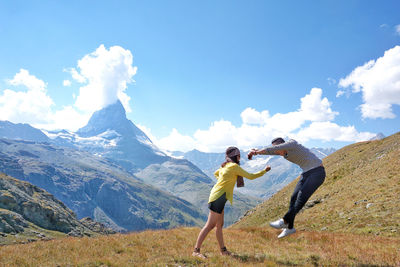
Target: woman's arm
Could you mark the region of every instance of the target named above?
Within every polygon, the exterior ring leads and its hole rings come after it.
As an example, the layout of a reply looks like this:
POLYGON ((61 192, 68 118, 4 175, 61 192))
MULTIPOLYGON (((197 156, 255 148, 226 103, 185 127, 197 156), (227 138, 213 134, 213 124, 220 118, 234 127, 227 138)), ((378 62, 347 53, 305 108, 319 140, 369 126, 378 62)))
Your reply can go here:
POLYGON ((254 173, 250 173, 245 170, 238 165, 236 165, 234 170, 236 175, 244 177, 251 180, 255 179, 262 176, 271 169, 268 165, 264 170, 254 173))

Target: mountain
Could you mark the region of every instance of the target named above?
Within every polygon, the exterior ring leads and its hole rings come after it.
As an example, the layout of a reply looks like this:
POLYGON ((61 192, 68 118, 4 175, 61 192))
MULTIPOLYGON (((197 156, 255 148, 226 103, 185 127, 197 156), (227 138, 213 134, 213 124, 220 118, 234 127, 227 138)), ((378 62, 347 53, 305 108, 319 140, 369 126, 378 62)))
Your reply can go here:
POLYGON ((80 222, 74 213, 52 195, 42 189, 27 182, 21 181, 1 173, 0 174, 0 244, 6 244, 16 242, 22 242, 46 239, 51 239, 65 235, 76 236, 92 236, 98 233, 112 233, 114 232, 99 225, 97 230, 92 226, 90 220, 86 219, 80 222), (90 224, 85 223, 90 221, 90 224))
POLYGON ((47 132, 53 143, 57 145, 78 148, 109 159, 115 163, 122 166, 131 173, 133 173, 146 167, 151 163, 162 163, 169 158, 156 147, 146 135, 129 120, 126 117, 125 110, 119 100, 117 102, 93 113, 87 125, 80 129, 75 133, 66 131, 52 132, 47 132))
MULTIPOLYGON (((120 101, 118 101, 94 113, 90 119, 87 125, 80 129, 75 133, 65 131, 59 132, 47 132, 53 143, 60 146, 71 147, 89 152, 121 166, 129 173, 138 177, 144 182, 170 193, 191 203, 202 210, 205 215, 208 214, 207 203, 209 193, 215 181, 202 172, 199 168, 187 160, 174 158, 167 155, 157 148, 146 135, 129 120, 127 119, 125 111, 120 101)), ((255 198, 242 195, 239 192, 235 205, 229 208, 230 212, 227 216, 226 223, 228 225, 233 223, 249 209, 255 206, 260 200, 255 198)))
POLYGON ((13 139, 33 141, 40 142, 48 142, 49 138, 41 131, 40 130, 33 127, 28 124, 23 124, 21 123, 15 124, 8 121, 0 121, 0 138, 4 138, 13 139))
POLYGON ((0 139, 0 171, 21 180, 27 181, 46 190, 60 200, 69 208, 75 212, 79 218, 90 217, 117 231, 125 231, 149 229, 168 228, 184 225, 199 225, 204 222, 205 216, 201 211, 188 202, 144 183, 115 164, 103 158, 84 151, 63 147, 59 147, 52 144, 18 140, 0 139))
MULTIPOLYGON (((330 155, 323 160, 327 175, 325 182, 310 199, 301 213, 297 216, 295 225, 301 230, 316 230, 365 234, 370 233, 374 235, 395 236, 400 237, 400 214, 398 210, 400 203, 400 132, 381 140, 363 142, 350 145, 343 148, 330 155)), ((250 212, 233 227, 247 227, 251 226, 266 227, 269 221, 274 220, 284 215, 287 210, 290 197, 297 181, 297 179, 250 212)))
MULTIPOLYGON (((272 169, 268 173, 265 178, 257 179, 253 181, 245 182, 245 187, 237 189, 239 190, 237 191, 246 195, 265 199, 271 196, 296 178, 301 173, 301 169, 297 165, 293 164, 282 158, 277 156, 259 156, 255 157, 250 162, 247 158, 248 151, 241 151, 241 164, 244 169, 250 172, 256 172, 263 169, 266 165, 270 165, 272 169)), ((209 153, 193 150, 185 153, 176 151, 170 154, 174 156, 186 159, 192 162, 210 177, 214 177, 213 173, 218 169, 220 165, 225 159, 225 153, 209 153)), ((337 150, 333 148, 311 148, 310 150, 321 159, 337 150)))

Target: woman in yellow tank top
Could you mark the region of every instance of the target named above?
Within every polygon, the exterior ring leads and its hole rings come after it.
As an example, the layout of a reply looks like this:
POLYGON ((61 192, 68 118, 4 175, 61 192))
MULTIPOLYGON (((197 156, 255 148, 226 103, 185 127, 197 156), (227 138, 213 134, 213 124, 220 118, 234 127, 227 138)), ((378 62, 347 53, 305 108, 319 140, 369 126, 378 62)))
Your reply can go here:
POLYGON ((220 251, 221 255, 232 255, 226 248, 224 244, 222 228, 224 223, 224 207, 227 200, 229 200, 232 206, 233 202, 233 192, 236 181, 244 177, 252 180, 262 176, 271 169, 269 165, 263 170, 256 173, 249 173, 240 167, 240 152, 238 148, 234 147, 229 147, 226 151, 226 160, 214 174, 217 179, 217 183, 213 187, 210 194, 208 205, 210 210, 207 222, 200 232, 192 255, 205 259, 205 255, 200 252, 201 245, 208 234, 215 226, 216 228, 216 237, 221 250, 220 251))

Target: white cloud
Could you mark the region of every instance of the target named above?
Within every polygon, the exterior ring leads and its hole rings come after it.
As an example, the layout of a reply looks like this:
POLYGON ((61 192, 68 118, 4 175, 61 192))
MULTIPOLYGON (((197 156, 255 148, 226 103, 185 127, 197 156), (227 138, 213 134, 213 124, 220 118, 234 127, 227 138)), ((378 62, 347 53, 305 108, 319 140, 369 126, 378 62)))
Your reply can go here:
MULTIPOLYGON (((361 92, 364 103, 360 106, 363 118, 370 118, 374 119, 379 118, 394 118, 396 117, 392 110, 392 105, 400 105, 400 46, 395 46, 395 47, 386 51, 383 56, 376 60, 372 60, 356 68, 346 77, 340 80, 339 86, 343 88, 347 88, 351 87, 353 93, 361 92)), ((337 93, 340 95, 342 90, 337 93)))
POLYGON ((132 77, 136 74, 137 68, 132 65, 133 61, 133 57, 131 52, 119 46, 110 47, 108 50, 101 44, 94 52, 84 56, 78 63, 78 72, 75 68, 70 69, 74 79, 87 84, 80 88, 75 105, 81 110, 92 112, 113 103, 118 99, 120 99, 126 110, 130 112, 129 102, 130 98, 125 92, 129 83, 133 82, 132 77))
POLYGON ((63 107, 62 110, 53 111, 54 103, 51 97, 47 94, 46 83, 35 76, 30 74, 28 70, 22 69, 7 83, 15 87, 23 86, 21 89, 17 88, 15 90, 5 89, 0 96, 0 120, 8 120, 14 123, 28 123, 37 128, 52 129, 63 129, 76 130, 86 124, 89 118, 90 114, 80 112, 71 106, 63 107))
POLYGON ((69 80, 64 80, 63 82, 63 86, 67 87, 71 86, 71 81, 69 80))
POLYGON ((86 78, 78 73, 78 71, 74 68, 70 68, 68 69, 64 69, 65 72, 69 72, 74 80, 78 82, 79 83, 86 83, 86 78))
POLYGON ((300 112, 302 116, 303 116, 305 120, 314 121, 320 121, 333 120, 335 116, 340 114, 331 110, 331 104, 326 97, 322 99, 322 89, 318 88, 312 88, 310 94, 306 95, 305 97, 301 98, 301 105, 300 112))
POLYGON ((248 107, 242 112, 240 116, 241 116, 242 120, 245 124, 256 124, 260 125, 265 124, 267 120, 269 117, 269 112, 265 110, 266 111, 259 112, 252 108, 248 107))
POLYGON ((174 128, 170 135, 159 140, 153 139, 156 144, 162 149, 173 151, 175 150, 186 151, 196 148, 201 151, 210 152, 223 152, 229 146, 236 146, 242 149, 248 149, 268 145, 273 138, 278 136, 296 138, 305 142, 312 139, 324 141, 357 141, 370 139, 374 134, 366 132, 359 133, 353 126, 347 126, 343 127, 331 122, 339 112, 331 110, 331 104, 326 97, 322 99, 322 89, 318 88, 312 88, 309 94, 300 99, 300 108, 296 111, 285 113, 277 113, 271 116, 269 110, 258 111, 253 108, 248 107, 240 114, 242 121, 242 125, 238 127, 234 125, 229 121, 221 120, 213 122, 207 130, 198 130, 191 136, 185 136, 181 134, 174 128), (310 125, 304 127, 308 122, 310 125))
POLYGON ((47 122, 51 113, 51 108, 54 104, 53 100, 47 95, 46 85, 45 82, 30 74, 28 70, 20 69, 20 71, 15 75, 13 79, 8 81, 9 84, 16 87, 23 86, 24 90, 15 90, 5 89, 0 96, 0 120, 8 120, 17 123, 29 123, 31 124, 47 122))
POLYGON ((156 141, 156 145, 165 150, 170 151, 188 151, 194 148, 195 144, 195 142, 193 138, 189 136, 186 136, 182 135, 174 128, 170 134, 170 135, 166 137, 156 141))
POLYGON ((400 35, 400 24, 395 26, 395 30, 396 34, 400 35))
POLYGON ((44 123, 37 123, 33 125, 36 127, 42 129, 52 130, 57 129, 57 130, 64 129, 75 131, 82 127, 82 126, 86 125, 90 118, 91 115, 92 114, 78 111, 75 107, 71 106, 67 106, 62 109, 51 113, 48 118, 48 120, 44 123))
POLYGON ((368 140, 375 136, 375 133, 365 132, 358 132, 354 126, 339 126, 338 124, 331 122, 328 121, 324 122, 315 122, 311 123, 308 127, 302 129, 292 137, 301 142, 306 142, 312 139, 326 141, 334 141, 355 142, 368 140))
POLYGON ((46 90, 46 86, 45 82, 37 78, 33 75, 30 75, 28 70, 22 69, 20 69, 20 72, 15 75, 13 79, 8 81, 9 85, 17 86, 22 85, 26 87, 31 91, 41 91, 45 92, 46 90))

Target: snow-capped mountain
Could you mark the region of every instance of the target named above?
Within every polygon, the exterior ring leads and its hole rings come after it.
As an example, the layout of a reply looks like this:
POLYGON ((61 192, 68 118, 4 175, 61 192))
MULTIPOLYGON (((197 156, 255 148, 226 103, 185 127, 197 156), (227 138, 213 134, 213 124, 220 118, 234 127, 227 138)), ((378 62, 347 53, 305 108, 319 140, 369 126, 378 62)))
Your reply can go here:
MULTIPOLYGON (((111 161, 117 164, 146 183, 168 192, 189 202, 199 207, 206 213, 208 196, 214 181, 191 162, 186 159, 179 159, 167 155, 155 146, 149 138, 126 117, 126 113, 120 101, 119 101, 102 109, 94 113, 90 119, 87 125, 80 129, 75 133, 66 131, 50 132, 46 132, 53 143, 62 146, 73 147, 78 149, 87 151, 111 161)), ((255 206, 259 199, 249 197, 237 193, 235 206, 227 208, 230 212, 226 219, 226 224, 228 225, 234 222, 250 208, 255 206)))
POLYGON ((121 165, 128 171, 133 173, 144 168, 153 163, 161 163, 169 159, 168 157, 156 147, 148 137, 126 117, 126 113, 119 99, 117 102, 102 109, 94 113, 90 119, 87 125, 78 130, 76 133, 66 131, 50 132, 46 132, 48 136, 57 145, 73 147, 91 152, 96 155, 109 158, 121 165))

